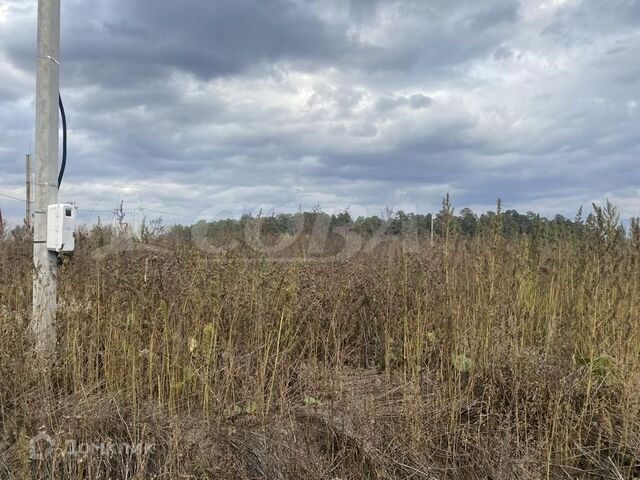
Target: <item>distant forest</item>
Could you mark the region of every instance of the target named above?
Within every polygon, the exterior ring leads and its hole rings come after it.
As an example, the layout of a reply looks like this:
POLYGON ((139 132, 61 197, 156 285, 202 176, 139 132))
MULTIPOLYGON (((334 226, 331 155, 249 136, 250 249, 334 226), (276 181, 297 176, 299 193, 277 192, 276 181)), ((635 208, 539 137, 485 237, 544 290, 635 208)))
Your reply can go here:
MULTIPOLYGON (((584 214, 581 206, 573 219, 558 215, 550 219, 533 212, 521 213, 515 210, 503 210, 499 199, 495 210, 477 214, 467 207, 456 212, 448 195, 442 200, 442 207, 433 219, 434 237, 451 236, 474 237, 498 232, 505 237, 526 235, 544 238, 553 238, 594 234, 610 240, 632 237, 640 239, 640 229, 638 219, 632 219, 627 232, 621 222, 617 208, 608 200, 604 206, 593 204, 591 212, 584 214)), ((222 236, 239 237, 258 221, 260 236, 269 236, 311 234, 320 230, 329 233, 353 232, 367 238, 375 235, 394 236, 411 235, 421 237, 431 237, 432 214, 410 213, 388 209, 379 216, 353 218, 348 209, 341 213, 330 215, 317 208, 309 212, 275 214, 268 216, 255 216, 245 215, 238 219, 228 219, 213 221, 202 220, 191 226, 176 225, 170 229, 171 233, 183 237, 195 235, 202 237, 214 238, 222 236)))

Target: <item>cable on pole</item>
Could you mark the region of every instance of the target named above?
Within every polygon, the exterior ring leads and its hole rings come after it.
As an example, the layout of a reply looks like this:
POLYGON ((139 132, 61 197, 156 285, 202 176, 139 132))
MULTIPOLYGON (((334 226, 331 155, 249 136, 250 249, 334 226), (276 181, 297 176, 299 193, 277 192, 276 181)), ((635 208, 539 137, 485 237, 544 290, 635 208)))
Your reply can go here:
POLYGON ((59 92, 59 108, 61 117, 62 125, 62 132, 63 136, 62 141, 62 158, 60 170, 58 178, 58 187, 59 189, 65 172, 67 157, 67 129, 66 116, 62 99, 59 92))

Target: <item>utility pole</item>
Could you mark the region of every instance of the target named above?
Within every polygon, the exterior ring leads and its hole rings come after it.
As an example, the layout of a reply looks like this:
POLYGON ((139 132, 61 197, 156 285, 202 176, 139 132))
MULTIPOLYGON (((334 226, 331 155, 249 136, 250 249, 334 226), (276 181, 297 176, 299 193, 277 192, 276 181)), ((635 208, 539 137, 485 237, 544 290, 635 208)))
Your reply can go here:
POLYGON ((430 244, 433 245, 434 239, 434 216, 432 212, 431 216, 430 229, 430 244))
POLYGON ((54 352, 56 341, 55 321, 57 302, 56 298, 57 286, 57 254, 47 249, 47 211, 48 205, 57 203, 58 193, 57 177, 58 163, 58 114, 60 27, 60 0, 38 0, 37 41, 38 54, 36 88, 36 129, 35 172, 33 224, 34 228, 33 239, 34 245, 33 254, 34 262, 33 291, 33 316, 31 326, 36 342, 36 352, 42 360, 50 360, 54 352))
POLYGON ((33 174, 33 170, 32 157, 30 154, 26 154, 26 203, 25 222, 29 230, 33 224, 33 194, 32 190, 33 174))

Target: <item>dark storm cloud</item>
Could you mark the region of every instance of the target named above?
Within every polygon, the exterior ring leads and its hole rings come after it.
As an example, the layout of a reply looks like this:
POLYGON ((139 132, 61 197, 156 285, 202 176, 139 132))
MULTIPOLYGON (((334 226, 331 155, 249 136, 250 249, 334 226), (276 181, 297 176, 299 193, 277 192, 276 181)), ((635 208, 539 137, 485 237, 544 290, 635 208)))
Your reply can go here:
MULTIPOLYGON (((195 1, 188 4, 166 0, 150 2, 139 0, 100 0, 91 5, 98 15, 87 20, 84 1, 75 0, 63 3, 63 56, 70 79, 85 83, 101 84, 109 88, 130 85, 142 88, 147 80, 165 76, 174 69, 186 71, 204 79, 240 73, 258 64, 283 61, 296 63, 310 70, 329 65, 357 66, 371 71, 380 70, 407 69, 422 65, 435 70, 455 65, 485 51, 508 33, 508 27, 517 20, 518 4, 515 0, 496 0, 489 2, 446 2, 398 1, 385 3, 352 1, 349 21, 330 23, 318 17, 304 3, 287 0, 233 0, 195 1), (396 43, 382 43, 348 34, 353 25, 350 20, 364 16, 371 21, 379 20, 381 5, 393 8, 399 17, 391 21, 396 43)), ((32 28, 15 28, 7 44, 7 53, 14 62, 24 68, 32 68, 33 51, 32 28)))
MULTIPOLYGON (((418 209, 435 209, 441 196, 450 190, 457 205, 490 206, 498 196, 521 209, 572 212, 580 205, 609 195, 621 203, 624 214, 638 213, 640 172, 635 163, 640 153, 640 37, 640 8, 637 1, 440 0, 194 0, 190 2, 127 0, 63 1, 61 88, 69 115, 70 164, 65 181, 65 196, 97 208, 111 208, 119 199, 165 207, 181 212, 235 211, 269 202, 284 209, 319 204, 325 207, 411 205, 418 209)), ((0 192, 22 195, 23 154, 33 142, 33 99, 35 60, 35 0, 6 0, 0 12, 0 192)), ((20 204, 11 211, 19 216, 20 204)))
MULTIPOLYGON (((91 18, 86 17, 86 2, 76 1, 63 2, 63 57, 73 77, 82 82, 102 84, 110 88, 125 85, 142 85, 146 80, 165 75, 175 68, 190 72, 202 78, 208 78, 239 73, 257 63, 291 59, 298 59, 311 65, 319 61, 329 62, 346 50, 349 42, 343 30, 323 22, 306 12, 303 6, 286 0, 254 1, 237 2, 233 0, 201 1, 184 3, 165 0, 150 2, 139 0, 104 0, 91 3, 97 14, 91 18)), ((23 66, 31 66, 33 42, 18 34, 9 40, 7 51, 13 61, 23 66)))
POLYGON ((310 63, 329 60, 343 50, 347 41, 342 33, 306 14, 303 9, 285 1, 263 2, 259 1, 245 2, 227 1, 205 2, 192 2, 187 8, 183 3, 166 1, 150 3, 139 1, 113 2, 110 20, 102 24, 96 35, 82 28, 72 28, 71 43, 78 46, 68 51, 72 59, 92 66, 93 75, 89 75, 88 80, 114 82, 167 73, 168 69, 176 68, 190 72, 201 78, 208 78, 239 73, 256 63, 288 59, 304 59, 310 63), (91 40, 83 42, 73 42, 82 38, 91 40), (117 62, 114 69, 112 63, 115 58, 117 62))

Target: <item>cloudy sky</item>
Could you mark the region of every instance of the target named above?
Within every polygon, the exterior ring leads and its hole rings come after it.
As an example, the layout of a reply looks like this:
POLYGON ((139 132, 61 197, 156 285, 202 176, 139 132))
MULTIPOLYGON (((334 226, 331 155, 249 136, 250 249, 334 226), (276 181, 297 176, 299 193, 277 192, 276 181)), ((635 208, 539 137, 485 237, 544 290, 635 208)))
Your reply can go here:
MULTIPOLYGON (((187 223, 196 218, 228 216, 258 210, 293 211, 318 205, 330 212, 348 207, 356 214, 377 214, 386 206, 424 212, 436 209, 444 193, 450 192, 457 208, 489 209, 500 196, 507 208, 573 215, 580 205, 609 198, 620 206, 623 216, 640 215, 640 1, 634 0, 206 0, 62 0, 61 88, 69 120, 69 163, 60 199, 76 201, 88 221, 123 200, 128 208, 143 207, 149 216, 160 210, 166 221, 187 223)), ((36 0, 0 0, 0 193, 24 198, 24 155, 34 144, 36 0)), ((24 206, 0 196, 0 209, 16 222, 24 206)))

